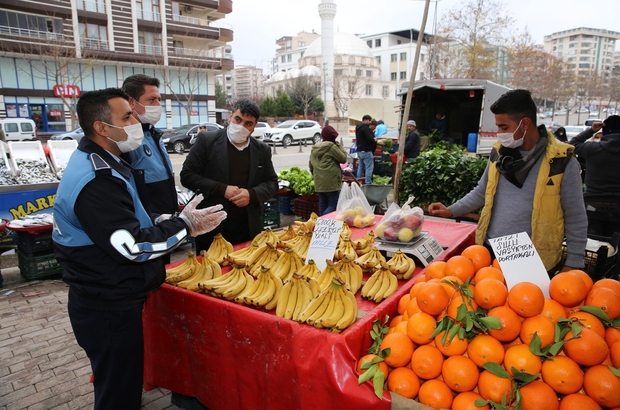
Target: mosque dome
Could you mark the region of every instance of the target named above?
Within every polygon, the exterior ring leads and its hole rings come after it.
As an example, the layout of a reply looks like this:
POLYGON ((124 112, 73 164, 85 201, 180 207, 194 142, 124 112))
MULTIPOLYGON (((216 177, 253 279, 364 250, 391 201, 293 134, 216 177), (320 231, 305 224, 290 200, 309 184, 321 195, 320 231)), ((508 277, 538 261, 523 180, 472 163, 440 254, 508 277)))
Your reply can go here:
POLYGON ((321 71, 318 67, 310 65, 304 67, 300 70, 300 74, 306 76, 316 76, 320 77, 322 75, 321 71))
MULTIPOLYGON (((369 48, 365 42, 355 35, 341 32, 334 32, 334 55, 360 56, 374 58, 370 48, 369 48)), ((322 54, 321 37, 319 37, 310 44, 304 53, 304 59, 308 57, 320 57, 322 54)))

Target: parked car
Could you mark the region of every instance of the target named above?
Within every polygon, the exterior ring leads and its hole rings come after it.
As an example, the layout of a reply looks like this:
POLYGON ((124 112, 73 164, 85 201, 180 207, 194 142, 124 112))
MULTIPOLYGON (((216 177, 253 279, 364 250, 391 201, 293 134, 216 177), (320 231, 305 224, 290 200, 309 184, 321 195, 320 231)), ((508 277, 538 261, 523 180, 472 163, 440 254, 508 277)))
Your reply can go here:
POLYGON ((566 133, 567 138, 570 142, 570 139, 576 136, 583 131, 584 131, 585 127, 581 126, 564 126, 566 133))
POLYGON ((538 125, 545 125, 548 131, 549 131, 553 133, 561 126, 557 123, 549 120, 541 120, 538 125))
POLYGON ((288 120, 283 122, 276 127, 270 129, 265 132, 263 137, 263 141, 288 146, 297 141, 310 141, 314 144, 321 142, 321 127, 316 121, 308 120, 288 120))
POLYGON ((216 123, 212 123, 209 122, 205 123, 201 123, 198 127, 196 131, 190 131, 190 134, 193 134, 190 140, 190 145, 193 145, 199 132, 200 127, 204 126, 205 128, 206 126, 206 131, 217 131, 220 129, 224 128, 224 127, 216 123))
MULTIPOLYGON (((165 131, 162 138, 167 151, 172 151, 178 154, 183 154, 185 150, 189 149, 192 143, 192 138, 197 135, 200 124, 187 124, 179 127, 173 130, 165 131)), ((207 130, 216 130, 224 127, 214 123, 201 123, 207 126, 207 130)))
POLYGON ((265 133, 266 132, 271 129, 271 128, 268 123, 264 122, 258 122, 253 133, 250 135, 258 139, 263 139, 263 137, 265 133))
POLYGON ((21 118, 9 118, 5 119, 0 119, 0 126, 4 131, 6 141, 18 141, 35 140, 37 135, 36 126, 35 122, 31 119, 21 118))
POLYGON ((63 133, 55 134, 50 137, 51 140, 76 140, 79 144, 79 142, 82 138, 84 135, 83 131, 81 127, 78 127, 78 128, 68 132, 63 133))

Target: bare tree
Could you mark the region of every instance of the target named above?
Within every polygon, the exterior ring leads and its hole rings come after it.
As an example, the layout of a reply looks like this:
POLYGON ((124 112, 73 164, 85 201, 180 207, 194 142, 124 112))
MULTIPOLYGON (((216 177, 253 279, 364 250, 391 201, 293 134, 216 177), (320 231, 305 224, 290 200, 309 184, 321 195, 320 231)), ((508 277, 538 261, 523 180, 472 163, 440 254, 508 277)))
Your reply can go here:
POLYGON ((565 63, 557 58, 550 58, 545 71, 543 91, 545 97, 554 101, 554 110, 553 115, 555 115, 555 108, 560 105, 566 108, 566 119, 565 123, 569 125, 569 118, 570 114, 569 103, 571 98, 574 94, 574 76, 565 63))
POLYGON ((338 115, 338 119, 345 117, 348 110, 349 101, 360 98, 365 90, 366 82, 365 78, 360 76, 340 75, 335 75, 333 81, 333 88, 334 102, 338 115))
POLYGON ((296 106, 298 108, 303 111, 304 119, 308 119, 308 112, 309 108, 319 95, 314 77, 306 75, 301 75, 296 77, 287 91, 291 99, 296 106))
POLYGON ((509 65, 509 85, 514 88, 527 89, 531 90, 533 97, 540 102, 545 98, 544 93, 544 86, 545 76, 540 74, 545 72, 547 68, 549 55, 537 49, 530 35, 527 30, 513 37, 512 44, 508 49, 509 65))

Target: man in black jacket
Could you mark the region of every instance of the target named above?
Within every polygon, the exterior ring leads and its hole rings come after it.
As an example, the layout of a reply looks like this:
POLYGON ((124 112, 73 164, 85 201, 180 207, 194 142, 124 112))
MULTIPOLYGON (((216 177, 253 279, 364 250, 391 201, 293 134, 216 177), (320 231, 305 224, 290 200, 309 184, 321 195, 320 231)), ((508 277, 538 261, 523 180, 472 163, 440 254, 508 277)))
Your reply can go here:
POLYGON ((357 125, 355 133, 356 137, 357 155, 358 159, 357 178, 360 179, 364 175, 366 184, 371 184, 374 167, 374 153, 377 143, 374 136, 374 130, 369 127, 373 121, 371 115, 364 115, 361 123, 357 125))
POLYGON ((404 154, 408 161, 414 159, 418 157, 420 153, 420 138, 418 133, 416 130, 416 122, 413 120, 409 120, 407 123, 407 129, 409 133, 406 139, 404 151, 404 154))
POLYGON ((614 232, 620 232, 620 180, 614 171, 620 161, 620 116, 615 115, 609 117, 603 122, 594 122, 592 126, 571 139, 568 143, 575 146, 575 152, 578 156, 586 161, 587 172, 585 178, 586 189, 584 193, 584 198, 588 219, 588 233, 601 236, 611 237, 614 232), (587 141, 602 128, 602 136, 600 141, 587 141))
POLYGON ((248 99, 241 99, 234 104, 227 128, 214 132, 200 133, 185 161, 180 175, 183 186, 195 191, 199 189, 205 196, 205 201, 199 206, 210 206, 221 203, 228 214, 228 218, 217 230, 196 238, 197 251, 208 249, 216 233, 221 232, 225 239, 234 244, 242 243, 251 239, 263 230, 263 204, 275 196, 278 188, 278 178, 272 164, 270 148, 263 142, 251 137, 260 115, 260 109, 256 103, 248 99))

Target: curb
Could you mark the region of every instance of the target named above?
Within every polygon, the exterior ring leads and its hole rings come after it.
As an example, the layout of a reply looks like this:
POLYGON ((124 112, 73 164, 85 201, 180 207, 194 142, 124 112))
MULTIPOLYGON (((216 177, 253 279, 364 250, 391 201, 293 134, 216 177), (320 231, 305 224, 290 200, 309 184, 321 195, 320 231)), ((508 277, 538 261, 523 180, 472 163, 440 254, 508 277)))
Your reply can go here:
POLYGON ((13 267, 3 268, 0 273, 3 281, 2 286, 4 287, 11 286, 22 283, 27 282, 27 280, 21 273, 21 272, 18 266, 13 267))

